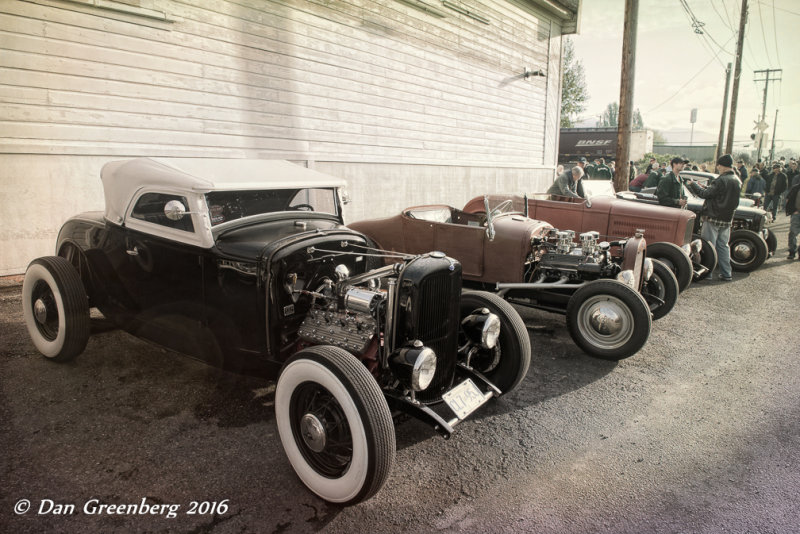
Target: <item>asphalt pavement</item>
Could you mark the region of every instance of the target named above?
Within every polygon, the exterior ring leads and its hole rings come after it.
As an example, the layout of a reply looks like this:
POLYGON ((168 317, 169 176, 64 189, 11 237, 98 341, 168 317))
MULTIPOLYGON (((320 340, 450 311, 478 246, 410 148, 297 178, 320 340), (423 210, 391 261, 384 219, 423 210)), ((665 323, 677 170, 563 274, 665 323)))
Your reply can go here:
POLYGON ((387 484, 371 501, 345 508, 327 504, 310 494, 291 470, 279 442, 273 412, 274 382, 229 374, 113 330, 92 337, 85 352, 73 362, 55 365, 37 354, 23 327, 19 285, 6 279, 0 286, 0 532, 175 532, 202 533, 359 532, 724 533, 797 533, 800 525, 800 261, 785 260, 788 219, 781 214, 772 227, 780 241, 776 256, 753 274, 734 274, 734 282, 706 281, 691 285, 668 316, 656 322, 647 346, 635 356, 617 363, 588 358, 571 342, 562 317, 528 310, 521 312, 530 329, 535 355, 527 378, 517 390, 481 409, 446 441, 415 420, 397 425, 397 459, 387 484))

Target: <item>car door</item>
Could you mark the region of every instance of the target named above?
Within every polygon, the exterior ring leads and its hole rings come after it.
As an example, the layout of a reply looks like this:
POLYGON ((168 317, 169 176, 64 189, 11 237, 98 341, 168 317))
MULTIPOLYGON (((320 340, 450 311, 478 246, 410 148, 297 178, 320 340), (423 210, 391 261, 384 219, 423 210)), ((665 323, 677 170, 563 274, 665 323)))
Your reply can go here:
POLYGON ((418 208, 413 208, 404 212, 403 223, 404 237, 406 252, 418 254, 425 253, 435 250, 441 251, 449 256, 458 260, 462 265, 462 274, 469 279, 479 277, 483 274, 484 242, 486 231, 482 226, 463 224, 454 224, 452 220, 453 209, 448 206, 427 206, 418 208))
POLYGON ((148 192, 142 194, 135 200, 123 226, 114 226, 110 231, 106 254, 127 300, 122 316, 125 323, 123 327, 135 335, 187 354, 197 354, 206 317, 203 299, 203 258, 207 252, 192 243, 196 225, 190 215, 185 215, 179 220, 172 220, 165 215, 164 208, 167 202, 178 199, 185 207, 187 202, 184 196, 168 193, 148 192))

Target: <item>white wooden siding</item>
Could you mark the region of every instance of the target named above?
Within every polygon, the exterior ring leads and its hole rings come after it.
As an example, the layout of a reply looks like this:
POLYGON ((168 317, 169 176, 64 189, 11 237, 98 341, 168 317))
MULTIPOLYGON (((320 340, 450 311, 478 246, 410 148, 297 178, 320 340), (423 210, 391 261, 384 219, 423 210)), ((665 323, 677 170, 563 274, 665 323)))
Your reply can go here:
POLYGON ((82 210, 103 208, 98 171, 104 162, 121 157, 170 156, 283 158, 298 161, 348 179, 353 200, 346 213, 349 220, 387 215, 409 204, 441 202, 456 205, 479 192, 543 190, 552 179, 559 119, 561 23, 525 0, 451 0, 490 20, 486 25, 429 0, 445 17, 429 15, 395 0, 126 0, 126 13, 101 9, 84 0, 0 0, 0 275, 21 272, 33 257, 50 254, 61 221, 82 210), (521 78, 524 68, 545 71, 546 77, 521 78))
POLYGON ((93 15, 68 9, 69 3, 44 5, 26 1, 0 3, 0 97, 4 112, 0 119, 0 151, 9 152, 109 155, 149 153, 156 155, 225 153, 266 155, 361 162, 405 162, 518 166, 544 163, 549 84, 560 76, 558 63, 550 57, 552 20, 536 17, 508 2, 473 2, 467 7, 491 20, 489 26, 442 7, 447 18, 432 17, 396 1, 287 2, 196 0, 152 2, 153 8, 176 20, 164 30, 107 19, 101 9, 93 15), (548 78, 519 79, 524 67, 546 70, 548 78))

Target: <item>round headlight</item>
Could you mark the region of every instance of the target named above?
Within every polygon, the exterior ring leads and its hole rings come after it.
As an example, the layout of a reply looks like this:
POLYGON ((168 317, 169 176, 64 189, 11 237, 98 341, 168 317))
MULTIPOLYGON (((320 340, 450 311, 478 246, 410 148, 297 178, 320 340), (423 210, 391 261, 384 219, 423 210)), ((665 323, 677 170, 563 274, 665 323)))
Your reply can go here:
POLYGON ((653 262, 651 258, 645 258, 644 263, 644 281, 649 281, 654 271, 653 262))
POLYGON ((490 349, 495 347, 501 331, 501 323, 498 316, 490 313, 484 323, 482 331, 481 342, 484 347, 490 349))
POLYGON ((435 374, 437 358, 433 350, 426 347, 419 352, 413 367, 411 385, 413 390, 420 391, 427 389, 432 382, 435 374))

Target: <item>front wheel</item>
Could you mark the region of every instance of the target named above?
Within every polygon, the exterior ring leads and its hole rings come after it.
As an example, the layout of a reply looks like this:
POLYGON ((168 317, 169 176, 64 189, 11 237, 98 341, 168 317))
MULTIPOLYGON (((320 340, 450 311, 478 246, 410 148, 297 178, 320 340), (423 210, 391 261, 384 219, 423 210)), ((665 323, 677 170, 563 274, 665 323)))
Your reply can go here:
POLYGON ((653 265, 653 273, 649 280, 644 282, 642 288, 642 295, 647 303, 653 316, 653 320, 660 319, 669 313, 673 308, 677 301, 679 290, 677 279, 670 269, 663 262, 651 258, 653 265))
POLYGON ((504 394, 513 390, 521 383, 528 371, 531 358, 531 349, 530 338, 524 323, 519 315, 510 304, 494 294, 480 291, 467 291, 462 294, 460 308, 460 316, 462 320, 476 311, 485 308, 499 317, 501 325, 500 332, 496 345, 492 348, 478 348, 470 359, 470 365, 494 384, 504 394))
POLYGON ((693 234, 693 239, 700 239, 702 243, 702 248, 696 259, 693 254, 692 260, 693 264, 697 263, 708 270, 705 273, 695 278, 697 280, 701 280, 710 276, 716 267, 718 262, 718 256, 714 244, 697 234, 693 234))
POLYGON ((774 233, 769 229, 767 229, 767 236, 765 240, 767 244, 768 250, 768 257, 772 257, 777 249, 777 239, 774 233))
POLYGON ((386 401, 375 379, 361 362, 343 349, 329 346, 315 346, 300 351, 286 362, 277 381, 275 400, 276 420, 282 444, 293 469, 308 488, 324 500, 340 504, 353 504, 370 498, 383 486, 392 468, 396 448, 393 421, 386 401))
POLYGON ((731 266, 732 270, 739 272, 752 272, 763 264, 766 260, 768 253, 768 246, 765 240, 758 234, 752 231, 744 229, 739 229, 731 232, 729 240, 731 266))
POLYGON ((23 315, 28 332, 38 351, 49 359, 60 362, 69 360, 83 352, 89 339, 91 328, 87 295, 78 272, 66 259, 56 256, 34 259, 26 271, 22 291, 23 315))
POLYGON ((647 256, 662 261, 675 275, 681 292, 688 288, 692 280, 694 272, 691 260, 687 254, 679 247, 673 243, 667 242, 658 242, 647 245, 647 256))
POLYGON ((591 356, 608 360, 619 360, 633 355, 643 347, 649 336, 652 325, 651 312, 646 302, 638 292, 619 282, 611 280, 597 280, 588 283, 577 290, 569 299, 566 312, 567 326, 571 336, 577 345, 591 356))

